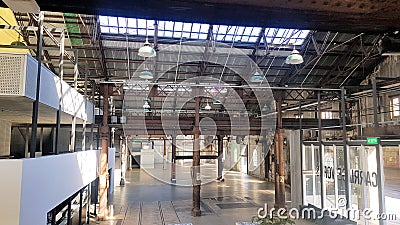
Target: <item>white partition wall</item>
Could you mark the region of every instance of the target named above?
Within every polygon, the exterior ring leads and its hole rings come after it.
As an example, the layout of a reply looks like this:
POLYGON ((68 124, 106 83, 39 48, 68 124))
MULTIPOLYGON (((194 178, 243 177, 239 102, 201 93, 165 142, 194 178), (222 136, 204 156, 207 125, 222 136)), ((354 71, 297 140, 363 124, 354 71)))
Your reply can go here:
MULTIPOLYGON (((3 104, 7 104, 11 111, 26 111, 32 107, 26 108, 26 102, 35 100, 37 69, 37 61, 31 56, 27 54, 17 53, 0 53, 0 102, 3 104), (22 101, 25 105, 18 106, 22 101)), ((89 123, 93 123, 93 106, 91 102, 86 100, 83 95, 79 94, 76 90, 63 81, 60 81, 60 78, 43 65, 41 69, 40 103, 46 106, 50 109, 58 110, 60 101, 60 97, 62 97, 61 106, 61 110, 64 114, 77 117, 78 119, 85 120, 89 123)), ((30 119, 29 115, 27 118, 30 119)))
POLYGON ((0 224, 9 225, 20 224, 18 225, 47 224, 47 213, 67 198, 83 188, 98 177, 99 151, 84 151, 74 153, 50 156, 28 159, 0 160, 0 179, 2 182, 2 190, 0 193, 0 224))

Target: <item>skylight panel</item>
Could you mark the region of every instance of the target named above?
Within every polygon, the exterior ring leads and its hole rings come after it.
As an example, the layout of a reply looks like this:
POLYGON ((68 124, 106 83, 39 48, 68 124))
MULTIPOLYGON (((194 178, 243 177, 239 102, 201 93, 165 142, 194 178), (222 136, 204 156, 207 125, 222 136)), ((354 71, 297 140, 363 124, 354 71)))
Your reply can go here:
POLYGON ((109 23, 108 25, 111 26, 118 27, 118 22, 117 17, 108 17, 109 23))
POLYGON ((244 35, 244 34, 246 27, 241 27, 240 25, 237 29, 237 34, 240 35, 244 35))
MULTIPOLYGON (((132 18, 119 17, 103 16, 99 16, 100 30, 103 33, 121 34, 123 35, 127 33, 131 35, 150 36, 154 35, 155 21, 151 20, 132 18)), ((210 24, 177 22, 171 21, 158 21, 158 36, 168 38, 173 38, 178 39, 184 37, 184 38, 206 40, 208 35, 210 24)), ((256 43, 262 28, 258 27, 232 26, 224 25, 213 25, 213 36, 216 41, 253 43, 256 43)), ((261 38, 261 42, 267 41, 268 44, 279 45, 302 45, 309 33, 309 30, 288 29, 272 28, 265 28, 265 37, 261 38)))
POLYGON ((174 30, 177 31, 182 31, 183 29, 183 23, 181 22, 175 22, 175 26, 174 30))
POLYGON ((128 29, 128 34, 135 35, 137 35, 137 29, 128 29))
POLYGON ((190 33, 188 32, 183 32, 182 35, 182 37, 184 37, 189 39, 190 37, 190 33))
POLYGON ((230 43, 233 39, 233 35, 226 35, 225 40, 226 41, 230 41, 230 43))
POLYGON ((286 29, 278 29, 278 31, 276 35, 276 37, 284 37, 284 32, 285 34, 286 29))
POLYGON ((125 27, 120 27, 119 29, 119 33, 122 34, 126 34, 127 30, 125 27))
POLYGON ((207 24, 201 24, 200 32, 204 33, 208 33, 209 27, 209 25, 207 24))
POLYGON ((182 30, 186 32, 191 32, 192 24, 190 23, 183 23, 183 27, 182 30))
POLYGON ((102 33, 110 33, 110 31, 109 27, 103 26, 100 27, 102 33))
POLYGON ((227 30, 227 26, 223 25, 218 25, 220 26, 215 26, 214 31, 213 29, 213 33, 219 34, 223 33, 221 34, 225 34, 227 30))
POLYGON ((176 38, 181 38, 182 32, 178 32, 176 31, 173 33, 173 37, 176 38))
POLYGON ((164 36, 165 34, 165 37, 172 37, 172 31, 167 31, 166 29, 164 36))
POLYGON ((307 36, 309 32, 309 30, 302 30, 299 35, 299 38, 305 39, 307 36))
POLYGON ((147 20, 141 19, 137 19, 138 27, 139 28, 147 28, 147 20))
POLYGON ((108 26, 108 17, 106 16, 99 16, 100 24, 102 26, 108 26))
POLYGON ((251 27, 246 27, 243 33, 243 35, 247 35, 247 36, 251 35, 252 31, 253 28, 251 27))
POLYGON ((130 18, 128 18, 128 27, 131 28, 136 28, 137 27, 137 23, 136 19, 130 18))
POLYGON ((168 29, 168 31, 172 31, 174 27, 174 22, 170 21, 166 21, 165 24, 165 28, 163 28, 167 31, 168 29))
POLYGON ((249 38, 248 41, 251 42, 256 42, 258 37, 253 36, 249 38))
POLYGON ((127 19, 122 17, 118 17, 118 23, 119 27, 126 27, 127 25, 127 19))
POLYGON ((199 39, 203 39, 203 40, 207 39, 207 34, 202 33, 200 34, 199 35, 199 39))
POLYGON ((146 36, 146 32, 147 34, 146 30, 147 29, 138 29, 138 35, 146 36))
POLYGON ((198 39, 199 38, 199 34, 197 33, 192 33, 191 36, 192 39, 198 39))
POLYGON ((201 24, 195 23, 193 23, 192 28, 192 32, 199 32, 201 27, 201 24))
POLYGON ((236 31, 237 33, 237 27, 235 26, 229 26, 228 29, 227 34, 233 34, 231 35, 235 34, 236 31))
POLYGON ((276 35, 274 35, 276 30, 275 28, 274 28, 269 28, 266 36, 268 37, 272 37, 276 35))
POLYGON ((283 39, 280 38, 274 38, 273 40, 273 44, 278 45, 282 44, 281 43, 281 40, 283 39))
POLYGON ((119 33, 118 28, 119 27, 110 27, 110 33, 117 34, 119 33))

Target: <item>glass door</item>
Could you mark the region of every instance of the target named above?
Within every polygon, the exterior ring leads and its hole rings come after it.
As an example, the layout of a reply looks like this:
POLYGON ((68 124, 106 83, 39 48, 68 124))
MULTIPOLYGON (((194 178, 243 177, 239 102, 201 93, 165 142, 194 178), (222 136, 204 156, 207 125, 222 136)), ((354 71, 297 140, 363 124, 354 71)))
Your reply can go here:
MULTIPOLYGON (((351 189, 350 192, 351 200, 350 198, 351 208, 356 209, 363 210, 368 208, 371 212, 371 216, 374 217, 379 211, 379 206, 378 189, 377 180, 378 176, 377 172, 376 151, 376 146, 349 146, 350 164, 350 185, 351 189)), ((362 225, 363 224, 375 224, 374 221, 364 221, 364 218, 359 218, 362 225)))
POLYGON ((319 146, 311 145, 304 145, 302 154, 303 160, 302 170, 303 180, 303 197, 305 205, 310 204, 315 205, 313 206, 321 207, 321 188, 320 179, 319 156, 319 146))
POLYGON ((325 191, 325 193, 324 206, 328 208, 335 208, 336 206, 338 193, 337 190, 337 183, 335 177, 337 169, 336 162, 336 146, 332 145, 334 146, 324 146, 324 171, 323 175, 325 179, 324 185, 325 191))

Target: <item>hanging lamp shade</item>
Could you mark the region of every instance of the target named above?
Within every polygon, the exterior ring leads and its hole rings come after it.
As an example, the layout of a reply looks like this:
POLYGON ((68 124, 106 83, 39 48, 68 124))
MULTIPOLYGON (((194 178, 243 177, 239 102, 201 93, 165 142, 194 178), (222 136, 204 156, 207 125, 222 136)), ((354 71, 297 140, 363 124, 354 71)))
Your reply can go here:
POLYGON ((299 64, 303 63, 303 58, 300 54, 300 52, 294 49, 289 56, 288 55, 285 61, 286 64, 299 64))
POLYGON ((203 108, 206 110, 211 110, 211 107, 207 101, 207 105, 203 108))
POLYGON ((269 107, 265 104, 262 109, 261 111, 264 112, 269 111, 269 107))
POLYGON ((151 71, 150 71, 146 69, 145 71, 140 72, 140 73, 139 77, 143 79, 150 80, 148 79, 153 79, 154 77, 151 71))
POLYGON ((214 105, 221 105, 222 103, 220 100, 216 99, 214 99, 213 102, 214 105))
POLYGON ((263 82, 264 78, 257 70, 251 78, 251 82, 255 82, 253 83, 259 82, 263 82))
POLYGON ((156 56, 156 52, 155 49, 151 47, 149 42, 148 41, 146 37, 146 42, 144 44, 140 49, 139 47, 138 55, 142 57, 154 57, 156 56))
POLYGON ((143 109, 147 110, 145 109, 150 109, 150 106, 148 102, 146 100, 143 106, 143 109))
POLYGON ((10 45, 13 46, 26 46, 26 44, 20 41, 13 41, 13 43, 12 41, 10 45))

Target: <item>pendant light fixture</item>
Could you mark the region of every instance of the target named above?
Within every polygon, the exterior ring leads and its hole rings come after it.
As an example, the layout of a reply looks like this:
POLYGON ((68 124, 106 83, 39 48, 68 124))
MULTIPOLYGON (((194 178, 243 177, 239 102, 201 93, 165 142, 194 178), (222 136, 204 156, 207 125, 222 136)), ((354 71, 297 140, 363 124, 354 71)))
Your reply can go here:
POLYGON ((153 74, 149 69, 145 68, 145 70, 141 72, 140 71, 139 77, 143 79, 150 80, 154 78, 154 75, 153 74))
POLYGON ((263 82, 264 78, 264 76, 263 76, 257 71, 256 71, 251 78, 251 79, 250 81, 254 83, 261 82, 263 82))
POLYGON ((211 110, 211 106, 209 104, 207 99, 207 103, 205 107, 203 108, 206 110, 211 110))
POLYGON ((265 104, 262 109, 262 110, 260 111, 265 112, 269 111, 269 106, 268 108, 267 104, 265 104))
POLYGON ((214 99, 213 102, 214 105, 221 105, 222 103, 220 100, 216 99, 214 99))
POLYGON ((148 43, 148 39, 146 36, 146 40, 144 44, 140 49, 139 47, 138 55, 142 57, 150 57, 148 58, 154 57, 156 56, 156 52, 154 48, 152 47, 151 46, 149 42, 148 43))
POLYGON ((151 108, 148 102, 146 100, 143 106, 143 108, 144 110, 149 109, 151 108))
POLYGON ((303 58, 300 54, 300 52, 295 49, 293 49, 293 50, 289 56, 288 55, 285 61, 286 64, 300 64, 304 62, 303 58))

